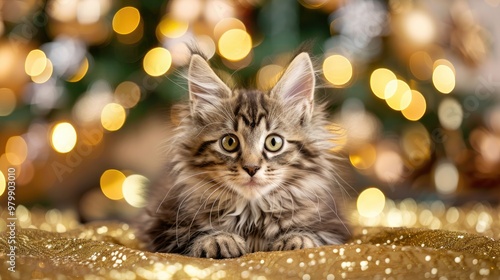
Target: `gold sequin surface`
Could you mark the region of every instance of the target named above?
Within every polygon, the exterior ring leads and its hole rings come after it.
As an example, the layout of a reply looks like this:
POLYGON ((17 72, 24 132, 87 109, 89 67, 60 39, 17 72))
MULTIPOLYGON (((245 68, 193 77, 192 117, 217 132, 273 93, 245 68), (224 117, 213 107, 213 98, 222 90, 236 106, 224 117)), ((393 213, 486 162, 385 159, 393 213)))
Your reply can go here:
MULTIPOLYGON (((446 229, 416 228, 366 227, 358 221, 352 238, 348 244, 285 252, 261 252, 246 255, 240 258, 221 260, 202 259, 170 254, 153 253, 142 250, 133 230, 127 223, 103 222, 79 225, 62 213, 56 211, 57 217, 51 217, 54 212, 47 211, 45 215, 46 230, 40 229, 39 213, 29 213, 33 224, 15 231, 15 262, 10 262, 12 253, 9 242, 9 230, 4 228, 0 240, 0 279, 224 279, 427 279, 500 279, 500 241, 470 230, 455 231, 446 229), (58 230, 52 223, 66 225, 67 231, 58 230), (8 270, 14 263, 15 269, 8 270)), ((466 216, 472 209, 456 209, 466 216)), ((492 221, 492 228, 497 229, 498 221, 492 221)), ((495 215, 495 209, 487 208, 491 210, 490 214, 495 215)))

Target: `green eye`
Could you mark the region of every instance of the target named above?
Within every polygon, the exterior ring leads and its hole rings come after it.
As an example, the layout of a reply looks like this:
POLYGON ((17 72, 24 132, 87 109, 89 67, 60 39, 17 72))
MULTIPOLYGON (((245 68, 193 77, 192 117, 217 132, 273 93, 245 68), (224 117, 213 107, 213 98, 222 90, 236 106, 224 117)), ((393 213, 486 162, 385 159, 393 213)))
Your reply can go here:
POLYGON ((276 152, 280 150, 282 148, 283 144, 283 138, 279 137, 281 136, 275 135, 274 134, 268 136, 265 141, 265 147, 268 151, 272 152, 276 152))
POLYGON ((237 150, 239 146, 239 142, 238 138, 234 135, 230 134, 231 135, 227 135, 222 138, 221 139, 221 145, 224 150, 228 152, 233 152, 237 150))

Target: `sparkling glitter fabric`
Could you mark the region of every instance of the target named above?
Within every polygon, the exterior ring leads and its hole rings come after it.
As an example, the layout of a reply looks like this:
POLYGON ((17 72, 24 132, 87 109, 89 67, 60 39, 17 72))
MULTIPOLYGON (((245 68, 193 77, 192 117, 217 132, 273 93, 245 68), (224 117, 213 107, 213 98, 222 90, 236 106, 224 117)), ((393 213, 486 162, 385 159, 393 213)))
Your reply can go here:
MULTIPOLYGON (((295 251, 258 253, 250 254, 236 259, 218 260, 200 259, 170 254, 151 253, 141 250, 133 230, 127 224, 111 222, 79 225, 59 212, 52 210, 41 216, 46 218, 43 223, 37 221, 39 214, 29 213, 31 228, 18 229, 16 233, 15 272, 9 271, 9 252, 7 232, 2 233, 0 240, 0 274, 3 279, 270 279, 482 279, 500 279, 500 241, 475 233, 465 226, 462 232, 442 229, 371 227, 356 224, 354 236, 348 244, 295 251)), ((498 214, 495 209, 488 208, 481 210, 489 215, 498 214)), ((491 226, 497 234, 498 221, 493 220, 491 226)), ((465 225, 470 208, 463 211, 465 225)))

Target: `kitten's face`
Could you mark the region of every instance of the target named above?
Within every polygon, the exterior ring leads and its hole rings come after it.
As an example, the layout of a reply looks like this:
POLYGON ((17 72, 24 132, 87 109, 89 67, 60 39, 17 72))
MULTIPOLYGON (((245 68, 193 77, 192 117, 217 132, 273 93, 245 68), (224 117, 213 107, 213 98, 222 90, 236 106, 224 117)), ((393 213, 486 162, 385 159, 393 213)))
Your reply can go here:
POLYGON ((195 56, 191 62, 189 75, 192 119, 198 136, 192 139, 192 166, 218 186, 227 187, 248 200, 252 200, 268 194, 275 188, 283 188, 285 180, 303 172, 304 152, 304 142, 307 125, 311 118, 314 83, 314 75, 309 57, 305 54, 301 54, 291 64, 274 89, 267 93, 258 91, 242 90, 232 91, 215 76, 204 60, 195 56))

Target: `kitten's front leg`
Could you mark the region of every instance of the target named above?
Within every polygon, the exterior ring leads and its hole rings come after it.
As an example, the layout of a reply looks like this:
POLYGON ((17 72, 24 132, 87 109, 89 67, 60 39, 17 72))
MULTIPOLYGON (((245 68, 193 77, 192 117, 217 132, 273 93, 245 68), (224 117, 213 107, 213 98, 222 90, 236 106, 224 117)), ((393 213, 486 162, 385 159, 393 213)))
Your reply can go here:
POLYGON ((317 247, 323 245, 319 240, 319 238, 314 234, 306 232, 297 231, 293 231, 284 234, 278 237, 271 245, 271 251, 281 251, 311 248, 317 247))
POLYGON ((240 257, 246 253, 246 244, 244 239, 240 236, 235 234, 224 232, 216 232, 209 234, 200 236, 194 240, 190 254, 192 256, 197 257, 216 258, 216 259, 240 257))

